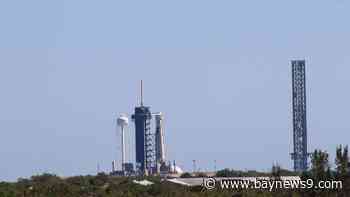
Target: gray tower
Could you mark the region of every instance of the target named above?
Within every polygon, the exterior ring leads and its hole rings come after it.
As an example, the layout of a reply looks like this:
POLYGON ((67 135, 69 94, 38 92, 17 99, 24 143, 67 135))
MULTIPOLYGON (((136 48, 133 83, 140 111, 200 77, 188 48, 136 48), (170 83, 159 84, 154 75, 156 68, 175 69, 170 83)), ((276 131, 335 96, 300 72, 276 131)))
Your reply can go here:
POLYGON ((135 128, 136 162, 136 171, 141 175, 146 175, 153 172, 152 171, 155 167, 155 159, 154 138, 154 134, 151 130, 151 122, 152 115, 149 107, 143 106, 143 85, 141 79, 141 99, 140 106, 135 107, 135 111, 132 117, 135 123, 135 128))
POLYGON ((305 60, 294 60, 291 62, 292 66, 292 94, 293 116, 293 139, 294 151, 291 155, 294 162, 294 170, 299 172, 307 170, 308 166, 307 138, 307 131, 306 108, 306 100, 305 65, 305 60))
POLYGON ((155 118, 156 126, 155 139, 156 159, 157 163, 161 164, 161 163, 165 162, 165 150, 164 140, 163 121, 163 114, 160 112, 154 114, 155 118))

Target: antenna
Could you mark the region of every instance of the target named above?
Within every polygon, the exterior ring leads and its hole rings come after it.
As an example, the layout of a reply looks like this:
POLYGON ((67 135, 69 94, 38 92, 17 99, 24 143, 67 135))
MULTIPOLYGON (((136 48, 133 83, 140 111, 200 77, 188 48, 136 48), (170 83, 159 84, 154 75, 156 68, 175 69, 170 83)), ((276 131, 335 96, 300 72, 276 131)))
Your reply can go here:
POLYGON ((101 173, 100 172, 100 165, 101 164, 97 163, 97 174, 101 173))
POLYGON ((193 173, 197 172, 196 171, 196 160, 192 160, 193 164, 193 173))
POLYGON ((214 172, 217 172, 217 160, 214 160, 214 172))
POLYGON ((113 159, 112 164, 112 173, 116 172, 115 171, 115 161, 113 159))
POLYGON ((143 106, 143 80, 141 80, 140 85, 141 89, 140 87, 141 98, 141 102, 140 105, 143 106))

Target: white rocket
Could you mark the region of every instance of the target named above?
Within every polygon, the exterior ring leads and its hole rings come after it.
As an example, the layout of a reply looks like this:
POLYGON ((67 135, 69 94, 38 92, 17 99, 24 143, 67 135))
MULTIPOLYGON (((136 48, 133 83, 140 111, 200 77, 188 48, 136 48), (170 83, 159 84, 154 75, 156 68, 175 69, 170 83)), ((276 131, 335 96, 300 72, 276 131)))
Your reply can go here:
POLYGON ((165 162, 165 147, 164 140, 163 121, 163 116, 161 112, 157 112, 159 113, 154 113, 156 126, 155 138, 156 162, 159 164, 161 164, 165 162))

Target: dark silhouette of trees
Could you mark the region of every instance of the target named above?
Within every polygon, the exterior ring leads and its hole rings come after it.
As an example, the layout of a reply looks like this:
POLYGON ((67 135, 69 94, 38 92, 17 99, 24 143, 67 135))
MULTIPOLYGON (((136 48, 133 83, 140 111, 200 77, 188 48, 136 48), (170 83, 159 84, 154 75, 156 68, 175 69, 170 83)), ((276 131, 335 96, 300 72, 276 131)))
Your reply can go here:
POLYGON ((348 150, 348 146, 345 146, 343 150, 342 145, 339 145, 336 149, 336 159, 335 157, 336 173, 337 177, 343 179, 347 177, 349 173, 349 165, 348 150))
POLYGON ((330 173, 329 156, 327 152, 319 150, 315 150, 312 155, 311 162, 312 166, 311 167, 311 173, 314 180, 318 182, 319 181, 321 181, 326 180, 330 178, 330 173))
MULTIPOLYGON (((216 189, 212 191, 205 191, 201 186, 191 187, 183 186, 162 180, 160 177, 145 177, 154 183, 154 185, 144 186, 133 183, 134 177, 116 177, 101 173, 95 176, 79 176, 62 178, 53 174, 45 174, 33 176, 27 179, 23 178, 19 178, 15 183, 0 182, 0 197, 116 197, 152 197, 197 197, 204 196, 208 197, 235 196, 254 197, 258 196, 271 197, 277 196, 280 197, 310 197, 314 196, 345 197, 349 196, 350 175, 348 153, 348 147, 338 146, 336 150, 335 166, 334 171, 330 171, 329 156, 327 152, 319 150, 314 151, 311 158, 311 168, 301 174, 284 169, 278 165, 273 165, 270 172, 246 171, 242 171, 230 169, 219 170, 216 175, 218 177, 253 177, 258 176, 271 177, 275 180, 279 180, 283 176, 293 176, 300 175, 302 180, 312 179, 315 183, 319 181, 332 180, 342 180, 344 189, 334 190, 325 190, 313 188, 308 190, 302 189, 289 190, 277 189, 270 191, 249 189, 229 190, 216 189)), ((185 173, 180 177, 187 178, 191 178, 191 173, 185 173)), ((200 176, 205 176, 205 173, 200 176)))
POLYGON ((335 161, 336 169, 336 175, 335 175, 337 180, 341 180, 343 184, 343 189, 341 190, 339 190, 339 196, 341 196, 345 197, 350 196, 350 182, 349 177, 350 179, 349 172, 349 163, 348 150, 348 146, 345 146, 343 149, 342 145, 338 145, 336 149, 336 156, 335 161))
POLYGON ((191 178, 192 176, 190 173, 186 172, 184 173, 179 177, 182 178, 191 178))

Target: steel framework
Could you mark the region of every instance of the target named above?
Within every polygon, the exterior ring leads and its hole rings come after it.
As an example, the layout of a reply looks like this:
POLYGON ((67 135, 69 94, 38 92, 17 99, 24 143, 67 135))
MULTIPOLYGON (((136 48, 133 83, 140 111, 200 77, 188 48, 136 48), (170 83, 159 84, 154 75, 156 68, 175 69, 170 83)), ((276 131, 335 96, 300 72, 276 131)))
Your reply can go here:
POLYGON ((135 107, 135 113, 131 116, 135 123, 135 131, 136 165, 136 170, 139 174, 144 175, 153 174, 155 167, 155 133, 151 129, 151 124, 152 114, 149 107, 143 106, 143 84, 141 79, 141 89, 140 93, 141 97, 140 102, 140 106, 135 107))
POLYGON ((299 172, 307 170, 308 166, 308 162, 307 141, 307 130, 306 107, 306 93, 305 70, 305 60, 294 60, 291 62, 292 66, 292 94, 293 116, 293 139, 294 151, 291 155, 294 162, 294 170, 299 172))
POLYGON ((145 153, 146 157, 145 160, 146 164, 145 165, 147 170, 147 174, 153 174, 155 169, 156 163, 155 159, 156 161, 155 144, 155 133, 151 130, 151 126, 150 117, 145 123, 145 153))

